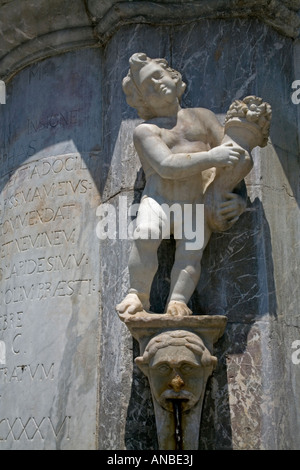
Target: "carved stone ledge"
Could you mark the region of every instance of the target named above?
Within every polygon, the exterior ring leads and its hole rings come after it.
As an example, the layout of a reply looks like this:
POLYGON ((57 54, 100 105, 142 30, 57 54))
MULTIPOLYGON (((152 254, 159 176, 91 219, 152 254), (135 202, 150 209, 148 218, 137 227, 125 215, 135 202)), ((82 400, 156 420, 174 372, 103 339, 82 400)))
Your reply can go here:
MULTIPOLYGON (((98 17, 96 29, 100 42, 105 43, 114 33, 118 29, 124 24, 135 23, 162 24, 181 24, 202 19, 224 19, 237 17, 244 18, 257 18, 279 31, 282 34, 294 38, 299 37, 300 19, 295 9, 300 9, 300 1, 288 2, 290 1, 281 2, 278 0, 252 0, 247 1, 227 0, 212 0, 181 2, 175 0, 171 2, 167 1, 146 2, 142 1, 128 2, 127 1, 114 3, 113 5, 102 17, 98 17)), ((103 9, 97 8, 97 2, 91 2, 93 9, 95 15, 103 13, 103 9)))
POLYGON ((165 314, 148 313, 144 311, 143 313, 138 313, 134 315, 126 314, 119 314, 120 319, 124 322, 133 337, 139 341, 141 352, 143 352, 151 337, 163 331, 170 330, 186 329, 191 330, 195 333, 200 335, 209 351, 212 352, 213 346, 224 333, 227 322, 227 317, 220 315, 206 315, 176 316, 172 316, 165 314))
MULTIPOLYGON (((212 10, 221 9, 227 9, 246 7, 250 8, 254 5, 260 5, 265 7, 272 2, 269 0, 206 0, 189 0, 189 2, 185 2, 184 0, 152 0, 152 4, 167 5, 181 4, 186 5, 187 3, 194 4, 200 4, 204 7, 212 10)), ((141 0, 87 0, 87 4, 88 8, 92 14, 101 19, 110 9, 113 5, 117 4, 133 2, 136 3, 142 3, 141 0)), ((282 0, 277 2, 291 10, 296 11, 300 9, 300 0, 282 0)))
POLYGON ((92 0, 75 0, 71 2, 62 2, 58 0, 20 0, 8 1, 2 0, 0 6, 0 78, 6 80, 22 68, 40 59, 78 48, 97 45, 104 45, 123 24, 143 23, 147 24, 170 25, 183 24, 203 19, 256 18, 266 23, 287 37, 294 38, 299 37, 300 19, 298 14, 300 7, 300 0, 208 0, 183 2, 179 0, 142 1, 92 0))
POLYGON ((85 2, 81 0, 75 0, 71 2, 62 2, 58 0, 47 1, 43 0, 16 0, 8 2, 1 2, 0 7, 0 78, 7 80, 24 67, 38 60, 77 48, 91 46, 98 42, 93 33, 92 20, 89 13, 85 7, 85 2))
POLYGON ((0 74, 2 79, 8 81, 17 73, 25 67, 40 60, 74 50, 74 49, 88 47, 93 47, 97 44, 90 27, 82 27, 84 28, 79 28, 53 32, 33 39, 15 48, 0 61, 0 74))

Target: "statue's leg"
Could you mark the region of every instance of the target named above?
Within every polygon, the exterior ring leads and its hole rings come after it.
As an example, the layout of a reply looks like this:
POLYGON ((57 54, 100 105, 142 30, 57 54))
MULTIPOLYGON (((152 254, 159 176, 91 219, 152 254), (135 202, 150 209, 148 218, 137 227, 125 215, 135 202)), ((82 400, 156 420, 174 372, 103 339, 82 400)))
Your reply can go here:
POLYGON ((187 306, 187 305, 193 293, 200 278, 201 270, 201 262, 203 250, 191 251, 186 251, 184 240, 179 240, 176 245, 176 252, 175 259, 171 275, 171 281, 169 298, 168 300, 167 313, 174 315, 188 315, 193 314, 187 306))
POLYGON ((140 311, 149 310, 150 306, 149 298, 153 280, 158 268, 158 261, 157 252, 162 240, 162 222, 160 206, 154 201, 149 198, 144 198, 140 206, 137 221, 137 225, 134 234, 134 239, 128 265, 130 280, 130 287, 128 295, 125 298, 117 307, 118 313, 127 313, 134 314, 140 311))
POLYGON ((183 316, 193 314, 187 306, 187 305, 199 281, 201 272, 201 262, 204 250, 209 240, 211 233, 209 229, 205 226, 204 244, 201 250, 187 250, 186 247, 187 240, 184 239, 176 241, 176 250, 175 259, 171 275, 171 279, 170 292, 167 305, 167 313, 173 315, 179 315, 183 316))
POLYGON ((150 307, 149 301, 151 288, 153 280, 158 268, 158 264, 157 251, 162 240, 136 240, 133 245, 129 261, 130 289, 128 294, 136 294, 143 305, 143 309, 148 310, 150 307))

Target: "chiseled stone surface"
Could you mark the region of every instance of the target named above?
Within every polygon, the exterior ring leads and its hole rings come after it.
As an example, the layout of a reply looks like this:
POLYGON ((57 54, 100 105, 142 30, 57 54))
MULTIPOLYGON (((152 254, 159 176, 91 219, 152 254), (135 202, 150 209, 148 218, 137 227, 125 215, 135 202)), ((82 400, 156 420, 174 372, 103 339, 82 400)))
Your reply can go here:
POLYGON ((7 105, 1 107, 1 120, 6 124, 1 129, 1 213, 0 236, 1 280, 0 340, 6 345, 6 356, 0 366, 0 449, 94 449, 96 445, 98 333, 99 285, 99 241, 96 236, 96 208, 100 201, 97 177, 99 180, 98 157, 101 141, 101 84, 99 74, 101 63, 97 50, 53 58, 29 67, 18 75, 9 85, 7 105), (93 70, 86 71, 92 61, 94 65, 93 70))

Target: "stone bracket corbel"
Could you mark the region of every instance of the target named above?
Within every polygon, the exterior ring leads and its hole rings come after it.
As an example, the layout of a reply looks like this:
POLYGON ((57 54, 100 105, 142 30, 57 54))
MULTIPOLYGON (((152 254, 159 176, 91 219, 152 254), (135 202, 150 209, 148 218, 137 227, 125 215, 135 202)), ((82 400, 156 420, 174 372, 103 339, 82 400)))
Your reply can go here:
POLYGON ((199 437, 202 407, 207 381, 217 364, 217 360, 213 355, 213 346, 224 333, 227 321, 226 316, 201 316, 197 315, 177 317, 164 314, 151 314, 145 312, 134 315, 120 315, 120 319, 124 322, 133 337, 139 342, 140 350, 140 355, 135 361, 139 367, 148 378, 152 395, 155 414, 158 441, 160 450, 197 450, 199 446, 199 437))

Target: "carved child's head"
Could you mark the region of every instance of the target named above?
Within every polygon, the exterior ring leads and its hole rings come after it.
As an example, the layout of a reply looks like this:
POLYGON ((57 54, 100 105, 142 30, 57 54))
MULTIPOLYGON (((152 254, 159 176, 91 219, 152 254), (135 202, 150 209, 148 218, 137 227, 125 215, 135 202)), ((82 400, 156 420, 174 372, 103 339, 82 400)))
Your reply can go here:
POLYGON ((256 144, 262 147, 267 145, 269 134, 272 115, 272 110, 270 104, 266 102, 263 102, 262 98, 254 96, 248 96, 242 100, 235 100, 231 105, 227 113, 225 121, 225 130, 231 126, 235 126, 239 122, 245 123, 252 126, 258 132, 260 142, 256 144))
POLYGON ((157 116, 157 111, 166 108, 171 105, 176 101, 179 103, 182 95, 186 87, 185 83, 183 83, 181 74, 170 67, 165 59, 152 59, 143 53, 136 53, 129 59, 130 67, 128 74, 123 80, 123 90, 126 96, 127 102, 130 106, 136 109, 141 118, 147 120, 157 116))
POLYGON ((182 400, 182 406, 184 411, 189 409, 196 405, 204 392, 207 379, 211 374, 217 363, 217 359, 213 356, 210 353, 199 336, 189 331, 181 330, 174 330, 161 333, 150 340, 144 352, 143 356, 136 358, 136 362, 139 367, 148 377, 153 395, 156 401, 166 410, 172 411, 172 400, 177 399, 182 400))

